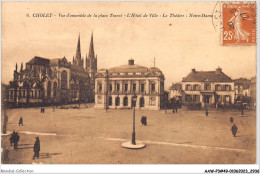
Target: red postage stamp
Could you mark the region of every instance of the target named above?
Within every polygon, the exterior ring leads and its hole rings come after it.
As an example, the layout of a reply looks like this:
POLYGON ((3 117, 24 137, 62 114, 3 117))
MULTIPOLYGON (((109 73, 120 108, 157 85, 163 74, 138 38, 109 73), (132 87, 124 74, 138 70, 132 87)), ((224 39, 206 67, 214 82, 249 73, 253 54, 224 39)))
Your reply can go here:
POLYGON ((241 4, 237 3, 239 4, 222 4, 222 31, 221 44, 224 45, 249 45, 256 44, 256 4, 249 3, 247 4, 245 3, 241 4))

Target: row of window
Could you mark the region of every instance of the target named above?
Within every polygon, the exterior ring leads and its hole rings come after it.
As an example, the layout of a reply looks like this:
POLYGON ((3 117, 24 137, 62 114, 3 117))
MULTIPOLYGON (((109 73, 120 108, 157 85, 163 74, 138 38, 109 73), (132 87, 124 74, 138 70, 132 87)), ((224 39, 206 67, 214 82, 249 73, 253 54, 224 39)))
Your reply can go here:
MULTIPOLYGON (((215 90, 217 91, 231 91, 231 85, 222 85, 216 84, 218 85, 215 85, 215 90)), ((201 90, 201 86, 196 84, 194 85, 187 84, 185 87, 185 90, 188 91, 197 91, 201 90)), ((209 83, 205 83, 204 86, 204 90, 214 90, 214 89, 211 89, 211 84, 209 83)))
MULTIPOLYGON (((33 90, 35 91, 30 91, 29 94, 29 98, 41 98, 41 94, 42 94, 41 90, 33 90)), ((22 98, 27 98, 27 90, 18 90, 16 95, 19 99, 22 98)), ((9 93, 6 93, 6 98, 9 99, 14 99, 15 95, 15 91, 11 91, 13 90, 9 91, 9 93)), ((51 91, 49 88, 47 91, 47 96, 48 98, 51 97, 51 91)), ((53 90, 53 97, 56 97, 57 91, 58 90, 53 90)))
POLYGON ((185 101, 188 102, 200 102, 200 95, 185 95, 185 101))
MULTIPOLYGON (((220 102, 218 103, 225 102, 230 103, 231 101, 231 96, 229 95, 216 95, 215 98, 215 102, 220 102)), ((188 102, 200 102, 200 97, 203 97, 199 95, 185 95, 185 101, 188 102)), ((204 97, 204 103, 205 101, 205 100, 209 100, 209 95, 207 99, 207 97, 204 97)), ((211 95, 210 97, 212 97, 211 95)), ((206 101, 208 102, 210 101, 206 101)))
MULTIPOLYGON (((32 98, 40 98, 41 96, 41 92, 40 90, 36 90, 34 91, 30 91, 29 93, 29 97, 32 98)), ((16 95, 17 95, 18 98, 26 98, 27 96, 27 90, 18 90, 16 95)), ((13 99, 15 96, 15 91, 11 91, 13 90, 9 91, 10 92, 6 93, 6 98, 9 99, 13 99)))
POLYGON ((143 71, 142 73, 140 72, 135 73, 137 72, 130 73, 126 72, 124 73, 110 73, 110 75, 127 75, 125 76, 130 75, 144 75, 143 71))
MULTIPOLYGON (((126 92, 130 90, 129 89, 128 84, 124 84, 123 87, 124 87, 123 90, 124 91, 126 92)), ((140 87, 140 91, 143 92, 145 91, 145 84, 141 84, 140 87)), ((135 92, 136 92, 137 88, 136 84, 132 84, 132 91, 135 92)), ((120 90, 120 84, 116 84, 115 89, 116 87, 115 91, 119 92, 120 90)), ((154 92, 155 90, 155 84, 151 84, 150 86, 151 88, 151 92, 154 92)), ((98 92, 102 92, 102 84, 98 84, 98 92)), ((113 90, 113 84, 109 84, 109 92, 112 92, 113 90)))
MULTIPOLYGON (((145 101, 143 97, 140 97, 139 101, 139 105, 140 107, 144 107, 145 101)), ((126 95, 123 99, 123 106, 129 106, 128 99, 128 98, 126 95)), ((115 100, 115 106, 120 106, 120 97, 116 97, 115 100)), ((111 95, 108 99, 108 105, 111 106, 113 105, 113 101, 111 95)), ((134 100, 131 100, 131 107, 134 107, 135 105, 136 104, 132 101, 134 100)))

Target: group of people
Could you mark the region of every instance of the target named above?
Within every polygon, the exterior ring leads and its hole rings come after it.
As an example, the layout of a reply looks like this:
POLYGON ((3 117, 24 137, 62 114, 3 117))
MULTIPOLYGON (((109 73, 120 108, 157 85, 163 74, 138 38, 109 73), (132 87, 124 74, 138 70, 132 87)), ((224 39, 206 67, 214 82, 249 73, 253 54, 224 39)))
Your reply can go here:
MULTIPOLYGON (((18 133, 18 132, 13 131, 12 135, 11 133, 10 141, 11 147, 14 143, 14 149, 17 149, 18 144, 20 137, 18 133)), ((36 137, 36 140, 34 144, 33 150, 34 152, 33 159, 38 158, 39 158, 40 146, 40 142, 39 137, 36 137)))
POLYGON ((12 132, 11 136, 9 140, 10 140, 11 147, 12 145, 13 143, 14 145, 14 149, 17 149, 17 147, 20 137, 18 133, 18 132, 13 131, 13 134, 12 132))
POLYGON ((141 121, 142 125, 145 126, 147 125, 147 117, 146 116, 142 116, 141 121))
POLYGON ((45 112, 45 108, 43 107, 41 107, 41 113, 44 113, 45 112))
MULTIPOLYGON (((236 124, 233 124, 234 120, 233 117, 230 117, 230 121, 233 125, 231 128, 232 133, 234 137, 235 137, 238 130, 238 126, 237 128, 236 124)), ((208 117, 208 112, 209 114, 207 107, 205 110, 206 117, 208 117)), ((243 110, 241 111, 242 113, 243 116, 243 110)))
POLYGON ((173 115, 176 111, 176 114, 178 110, 177 107, 174 107, 172 111, 173 115))

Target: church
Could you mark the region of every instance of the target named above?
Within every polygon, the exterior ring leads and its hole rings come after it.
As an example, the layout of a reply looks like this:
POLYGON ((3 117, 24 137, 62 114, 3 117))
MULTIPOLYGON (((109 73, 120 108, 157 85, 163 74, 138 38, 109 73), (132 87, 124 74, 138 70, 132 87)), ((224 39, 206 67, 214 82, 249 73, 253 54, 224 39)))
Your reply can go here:
POLYGON ((85 59, 85 68, 84 65, 84 57, 81 56, 80 36, 79 34, 75 57, 74 55, 72 63, 68 61, 66 57, 50 59, 37 56, 33 57, 23 68, 23 62, 18 71, 17 63, 13 75, 13 80, 10 82, 5 94, 5 102, 11 107, 37 106, 59 104, 64 104, 80 102, 94 102, 94 78, 97 71, 97 55, 95 55, 94 48, 93 34, 92 32, 89 49, 89 53, 85 59))

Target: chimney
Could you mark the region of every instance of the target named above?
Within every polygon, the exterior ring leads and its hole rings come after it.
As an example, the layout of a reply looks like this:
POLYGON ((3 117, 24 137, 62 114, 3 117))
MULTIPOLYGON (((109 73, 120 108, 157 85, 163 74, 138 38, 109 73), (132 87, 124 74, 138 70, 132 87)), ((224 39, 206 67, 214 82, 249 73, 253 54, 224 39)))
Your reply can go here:
POLYGON ((128 60, 128 65, 134 65, 134 61, 135 60, 132 59, 128 60))
POLYGON ((192 70, 192 73, 195 73, 196 71, 194 67, 192 70))
POLYGON ((218 67, 216 70, 217 75, 218 74, 222 73, 222 68, 218 67))

